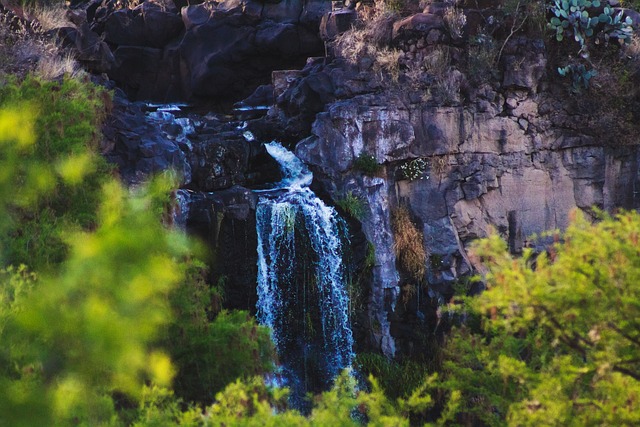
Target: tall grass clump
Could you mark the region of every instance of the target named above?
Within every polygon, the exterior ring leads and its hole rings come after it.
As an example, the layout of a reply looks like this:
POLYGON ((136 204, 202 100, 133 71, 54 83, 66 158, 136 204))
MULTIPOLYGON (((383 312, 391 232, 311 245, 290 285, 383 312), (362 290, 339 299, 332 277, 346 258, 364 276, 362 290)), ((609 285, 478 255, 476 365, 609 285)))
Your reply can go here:
POLYGON ((349 215, 357 220, 361 220, 365 217, 366 213, 366 208, 364 200, 350 192, 347 192, 343 197, 338 199, 335 201, 336 205, 349 215))
POLYGON ((395 240, 394 247, 395 254, 401 268, 413 279, 417 281, 423 280, 426 270, 427 255, 423 241, 423 234, 417 227, 412 220, 408 208, 404 206, 399 206, 392 211, 392 228, 395 240))

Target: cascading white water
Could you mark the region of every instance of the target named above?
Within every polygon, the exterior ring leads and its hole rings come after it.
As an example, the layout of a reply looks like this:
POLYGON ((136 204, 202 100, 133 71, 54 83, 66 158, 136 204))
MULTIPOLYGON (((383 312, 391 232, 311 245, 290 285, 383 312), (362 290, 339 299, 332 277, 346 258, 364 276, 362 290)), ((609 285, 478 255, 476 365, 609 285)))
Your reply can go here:
POLYGON ((353 359, 353 338, 348 315, 348 300, 343 263, 343 225, 334 208, 326 205, 308 188, 313 177, 304 164, 292 153, 274 142, 266 145, 268 152, 280 165, 284 178, 275 187, 281 191, 272 197, 266 196, 260 198, 256 211, 258 244, 257 314, 260 322, 270 327, 283 370, 284 381, 300 399, 307 392, 327 388, 341 370, 350 366, 353 359))

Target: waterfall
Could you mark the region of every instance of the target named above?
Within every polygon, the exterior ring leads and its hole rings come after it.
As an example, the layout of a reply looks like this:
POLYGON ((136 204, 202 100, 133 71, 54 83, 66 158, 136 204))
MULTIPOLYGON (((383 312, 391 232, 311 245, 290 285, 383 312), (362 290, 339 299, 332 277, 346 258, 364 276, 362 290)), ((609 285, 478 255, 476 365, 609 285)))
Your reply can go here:
POLYGON ((257 315, 260 322, 270 327, 281 367, 283 383, 292 389, 292 403, 300 408, 305 393, 326 390, 340 371, 350 366, 353 359, 353 338, 349 322, 348 301, 343 262, 344 224, 332 207, 326 205, 308 188, 313 177, 304 164, 292 153, 275 142, 266 145, 268 152, 280 165, 283 177, 274 189, 260 197, 256 213, 258 244, 257 315))

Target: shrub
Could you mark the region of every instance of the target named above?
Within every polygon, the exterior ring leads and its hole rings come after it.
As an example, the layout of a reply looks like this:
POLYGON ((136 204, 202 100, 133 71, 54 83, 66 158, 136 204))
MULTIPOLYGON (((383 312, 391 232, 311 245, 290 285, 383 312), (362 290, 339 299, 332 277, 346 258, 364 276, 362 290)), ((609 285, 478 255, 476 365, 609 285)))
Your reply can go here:
POLYGON ((411 219, 410 213, 407 207, 401 206, 396 208, 392 212, 392 227, 395 241, 394 246, 394 250, 398 261, 402 269, 413 279, 419 282, 423 281, 426 270, 427 254, 424 245, 422 232, 416 226, 411 219))
POLYGON ((359 373, 366 377, 371 376, 375 377, 387 397, 392 400, 408 396, 411 392, 419 387, 424 381, 428 373, 425 365, 417 362, 409 361, 398 362, 389 360, 383 355, 372 353, 361 353, 356 356, 354 364, 359 373))
POLYGON ((59 82, 44 81, 34 77, 29 77, 19 83, 14 78, 0 88, 0 107, 12 105, 26 105, 38 114, 34 122, 34 141, 28 150, 15 154, 16 179, 23 182, 29 190, 17 192, 10 203, 11 227, 1 238, 6 263, 25 263, 36 269, 59 262, 64 258, 66 245, 60 235, 63 230, 70 228, 94 228, 101 187, 111 171, 99 152, 99 135, 101 122, 106 115, 105 104, 111 97, 108 93, 88 81, 66 78, 59 82))
POLYGON ((170 297, 171 304, 176 320, 170 324, 162 343, 168 350, 178 369, 174 385, 176 394, 187 401, 211 404, 216 393, 237 379, 269 372, 273 369, 274 348, 267 328, 256 324, 254 319, 245 312, 239 311, 228 312, 222 310, 222 286, 212 287, 206 281, 207 269, 197 261, 191 261, 183 265, 186 269, 186 277, 184 282, 174 290, 170 297))
POLYGON ((468 54, 467 68, 469 77, 475 82, 480 82, 488 80, 492 75, 495 69, 496 60, 498 53, 498 49, 494 38, 487 34, 483 33, 479 33, 470 40, 468 54))
POLYGON ((468 420, 468 425, 637 425, 640 421, 640 403, 628 396, 640 396, 640 370, 637 362, 640 352, 636 320, 640 314, 637 302, 640 295, 640 254, 638 247, 640 216, 634 212, 623 212, 614 218, 601 214, 598 222, 594 223, 575 211, 562 239, 546 252, 536 254, 528 248, 520 258, 510 255, 506 243, 495 235, 477 242, 471 254, 486 267, 487 290, 475 299, 467 299, 463 311, 467 317, 475 320, 453 330, 447 342, 442 385, 444 390, 460 392, 463 404, 458 408, 460 418, 468 420))
POLYGON ((354 168, 368 175, 374 175, 380 172, 383 166, 379 164, 374 156, 367 154, 362 153, 356 158, 354 162, 354 168))

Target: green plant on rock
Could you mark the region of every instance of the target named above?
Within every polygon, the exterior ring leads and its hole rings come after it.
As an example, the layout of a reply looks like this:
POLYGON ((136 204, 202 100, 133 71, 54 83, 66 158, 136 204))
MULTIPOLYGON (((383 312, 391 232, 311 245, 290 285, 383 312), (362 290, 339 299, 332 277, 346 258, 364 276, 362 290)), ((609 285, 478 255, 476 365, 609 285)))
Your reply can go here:
POLYGON ((550 7, 551 12, 554 16, 550 20, 548 25, 555 33, 556 40, 563 41, 567 34, 573 34, 574 40, 579 43, 582 48, 585 44, 587 38, 594 36, 594 30, 599 22, 599 17, 590 17, 589 13, 586 9, 600 6, 600 0, 555 0, 550 7))
MULTIPOLYGON (((601 6, 600 0, 555 0, 549 8, 552 15, 547 25, 554 33, 557 41, 564 41, 566 36, 571 36, 580 46, 579 54, 584 58, 589 58, 588 41, 593 38, 596 44, 608 44, 612 39, 619 44, 627 44, 631 42, 633 33, 632 18, 624 16, 624 10, 617 11, 607 4, 602 8, 602 12, 598 15, 590 15, 593 11, 601 6)), ((590 78, 596 74, 591 71, 584 65, 570 65, 557 70, 562 77, 569 74, 573 77, 572 92, 578 92, 582 88, 588 88, 590 78)))
POLYGON ((335 201, 336 205, 353 218, 361 220, 365 217, 366 213, 366 206, 364 200, 349 191, 343 196, 345 197, 340 198, 335 201))
POLYGON ((602 12, 597 16, 591 16, 588 9, 600 7, 600 0, 555 0, 550 9, 553 15, 549 22, 549 26, 555 33, 556 40, 563 41, 566 35, 572 34, 575 41, 584 49, 588 38, 595 36, 602 37, 606 42, 612 39, 616 40, 620 43, 629 43, 633 34, 632 21, 630 17, 623 18, 624 11, 616 12, 610 5, 605 5, 602 12))
POLYGON ((356 157, 354 161, 353 167, 367 175, 374 175, 380 172, 382 166, 377 161, 375 157, 369 154, 363 153, 356 157))
POLYGON ((585 65, 581 64, 571 64, 564 67, 559 67, 558 70, 559 75, 565 77, 571 77, 572 83, 571 91, 575 93, 579 93, 583 89, 587 89, 589 86, 590 79, 597 74, 596 70, 589 70, 585 65))

